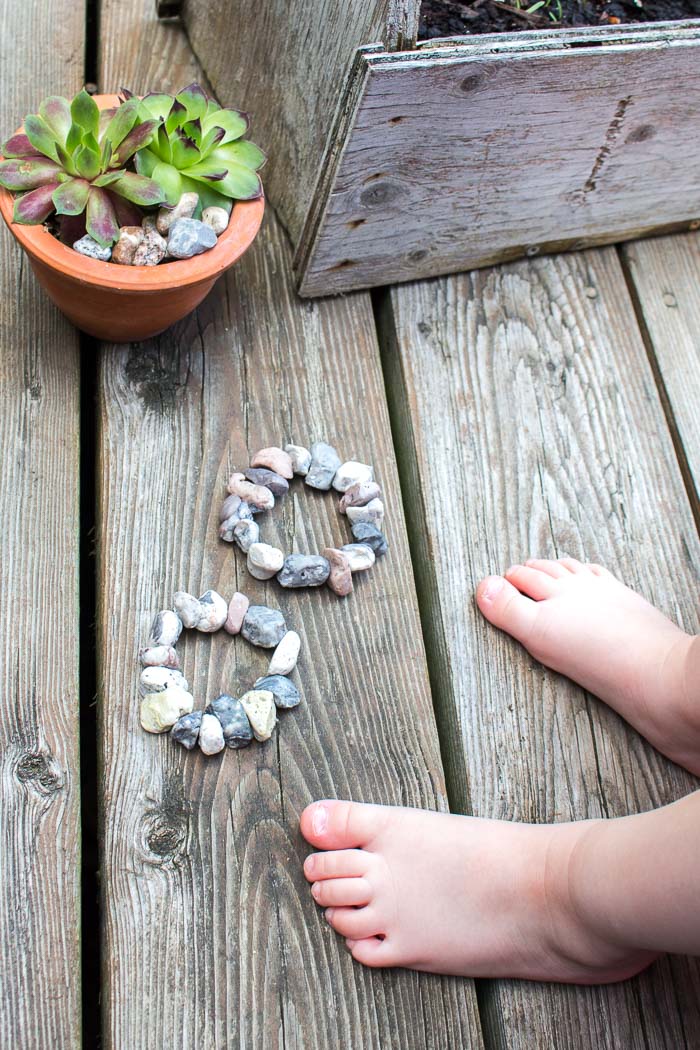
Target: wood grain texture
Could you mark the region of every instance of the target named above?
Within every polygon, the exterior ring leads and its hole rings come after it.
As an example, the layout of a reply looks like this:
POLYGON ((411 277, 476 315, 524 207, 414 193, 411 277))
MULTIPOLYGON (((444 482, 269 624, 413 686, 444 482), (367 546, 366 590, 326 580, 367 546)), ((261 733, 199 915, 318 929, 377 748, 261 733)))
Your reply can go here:
MULTIPOLYGON (((5 606, 0 627, 0 1020, 1 1042, 14 1050, 35 1050, 39 1047, 76 1048, 80 1045, 80 788, 78 729, 79 348, 77 335, 39 289, 28 264, 4 225, 0 235, 0 490, 0 591, 5 606)), ((84 5, 51 2, 28 10, 5 0, 0 3, 0 124, 4 138, 49 93, 78 91, 82 78, 84 5)))
MULTIPOLYGON (((481 1048, 472 982, 397 972, 370 972, 353 963, 312 902, 300 865, 308 850, 298 831, 299 812, 314 797, 335 796, 445 808, 445 796, 371 307, 367 295, 314 305, 298 301, 292 287, 290 249, 271 212, 256 245, 191 318, 155 341, 128 347, 104 347, 100 359, 99 625, 103 856, 104 1044, 113 1050, 174 1046, 288 1048, 481 1048), (284 715, 272 742, 211 759, 185 753, 168 740, 145 735, 138 724, 137 655, 155 612, 181 587, 199 593, 211 586, 228 595, 237 588, 282 610, 304 642, 298 673, 304 696, 301 707, 284 715), (249 578, 239 553, 217 540, 218 511, 228 474, 259 447, 278 441, 322 438, 375 463, 387 494, 391 550, 345 604, 328 592, 297 594, 249 578)), ((268 655, 221 634, 187 639, 178 647, 199 707, 225 689, 241 694, 267 666, 268 655)), ((266 538, 288 550, 317 550, 346 533, 333 499, 313 494, 299 484, 264 526, 266 538)), ((136 33, 141 0, 132 0, 128 16, 116 1, 103 7, 102 37, 113 50, 103 53, 102 74, 109 83, 114 68, 141 84, 147 73, 131 66, 128 36, 121 54, 114 43, 124 18, 136 33)), ((139 60, 158 62, 160 29, 148 25, 139 60)), ((172 79, 180 81, 180 51, 172 49, 172 79)))
POLYGON ((700 25, 693 28, 642 30, 589 38, 581 32, 527 34, 523 44, 489 37, 479 42, 391 55, 369 51, 353 68, 354 85, 346 85, 343 97, 354 99, 354 114, 345 115, 328 153, 301 238, 292 230, 297 249, 295 264, 302 295, 317 296, 488 265, 507 259, 634 237, 694 220, 700 215, 699 144, 691 131, 700 99, 700 25))
POLYGON ((379 41, 390 49, 412 46, 417 34, 420 0, 299 0, 239 0, 234 6, 227 0, 186 0, 183 15, 190 41, 221 102, 252 112, 252 137, 270 156, 263 174, 267 194, 296 244, 312 199, 329 132, 341 96, 342 86, 357 47, 379 41))
POLYGON ((622 247, 622 257, 642 328, 646 336, 653 366, 657 374, 680 461, 683 468, 690 497, 695 509, 696 519, 700 522, 700 294, 700 237, 696 232, 680 236, 658 238, 622 247))
MULTIPOLYGON (((381 311, 381 336, 403 492, 411 492, 408 521, 452 807, 482 816, 538 822, 615 816, 654 807, 696 789, 699 782, 655 752, 611 710, 563 678, 535 664, 513 640, 492 628, 477 611, 472 595, 479 579, 527 556, 572 556, 604 563, 689 631, 698 631, 696 604, 700 569, 700 545, 647 357, 614 248, 539 260, 391 289, 381 311)), ((686 959, 668 957, 634 980, 621 985, 588 989, 505 982, 487 984, 480 1001, 487 1045, 514 1050, 563 1046, 582 1048, 673 1048, 697 1045, 700 1038, 700 964, 686 959)))

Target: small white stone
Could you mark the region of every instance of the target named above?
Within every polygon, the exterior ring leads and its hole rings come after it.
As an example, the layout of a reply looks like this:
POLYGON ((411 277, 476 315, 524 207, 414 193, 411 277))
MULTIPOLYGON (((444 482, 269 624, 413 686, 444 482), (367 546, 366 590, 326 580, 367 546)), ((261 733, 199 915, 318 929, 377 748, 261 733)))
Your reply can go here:
POLYGON ((162 235, 167 235, 171 227, 178 219, 191 217, 196 209, 199 201, 198 193, 192 191, 183 193, 175 206, 171 208, 161 207, 158 212, 156 220, 156 225, 158 232, 162 235))
POLYGON ((145 668, 140 675, 139 688, 142 695, 153 693, 175 686, 188 691, 189 686, 187 681, 179 670, 161 666, 151 666, 145 668))
POLYGON ((282 639, 275 650, 271 659, 267 675, 287 675, 293 670, 297 662, 301 644, 300 636, 294 631, 288 631, 282 639))
POLYGON ((352 524, 360 522, 366 522, 371 524, 381 531, 384 519, 384 507, 383 502, 377 498, 370 501, 366 506, 360 507, 348 507, 345 513, 352 524))
POLYGON ((151 630, 151 643, 155 646, 163 645, 172 646, 176 644, 180 636, 183 626, 182 622, 177 614, 170 610, 163 610, 155 616, 151 630))
POLYGON ((344 492, 353 485, 366 483, 374 480, 373 466, 355 461, 348 461, 339 467, 333 479, 333 488, 340 492, 344 492))
POLYGON ((204 209, 202 213, 202 221, 213 229, 217 237, 221 235, 227 227, 229 222, 229 215, 225 208, 215 206, 211 206, 204 209))
POLYGON ((287 443, 284 447, 284 451, 289 455, 292 462, 292 468, 295 475, 304 476, 307 474, 311 463, 311 452, 306 448, 302 446, 287 443))
POLYGON ((162 646, 148 647, 140 650, 139 657, 142 666, 146 667, 161 666, 171 668, 179 668, 179 661, 176 650, 171 646, 162 646))
POLYGON ((341 549, 348 559, 351 573, 355 573, 359 571, 364 571, 370 568, 374 565, 376 559, 374 551, 368 545, 360 544, 349 544, 342 547, 341 549))
POLYGON ((210 713, 204 713, 200 727, 198 740, 201 751, 207 755, 213 755, 222 751, 225 745, 222 726, 217 717, 210 713))
POLYGON ((260 529, 257 523, 251 519, 246 519, 238 522, 233 529, 233 538, 235 543, 244 553, 248 552, 251 546, 259 541, 260 529))
POLYGON ((248 570, 256 579, 263 580, 269 579, 282 569, 284 562, 284 555, 282 551, 268 544, 257 542, 251 545, 247 553, 247 564, 248 570))
POLYGON ((202 611, 199 600, 194 596, 187 592, 177 591, 173 597, 173 606, 182 621, 184 627, 190 629, 195 628, 202 615, 202 611))
POLYGON ((172 686, 163 690, 146 695, 141 702, 140 719, 143 729, 151 733, 161 733, 171 728, 182 715, 190 713, 193 709, 194 703, 192 695, 185 690, 176 686, 172 686))
POLYGON ((248 718, 256 740, 262 742, 270 738, 277 720, 276 710, 273 694, 266 690, 252 690, 243 695, 240 700, 248 718))
POLYGON ((87 234, 72 244, 73 249, 77 252, 85 256, 101 261, 106 262, 110 261, 113 249, 109 246, 103 247, 90 236, 87 234))
POLYGON ((226 621, 228 613, 228 604, 222 596, 213 590, 210 590, 200 597, 199 602, 201 613, 200 617, 196 625, 196 629, 205 633, 212 633, 220 629, 226 621))

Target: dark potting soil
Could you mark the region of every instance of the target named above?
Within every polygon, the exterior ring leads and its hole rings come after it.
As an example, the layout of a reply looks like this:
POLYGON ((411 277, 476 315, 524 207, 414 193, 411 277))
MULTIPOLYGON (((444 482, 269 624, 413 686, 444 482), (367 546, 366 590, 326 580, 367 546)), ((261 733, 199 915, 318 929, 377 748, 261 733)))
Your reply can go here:
POLYGON ((420 17, 419 38, 425 40, 444 37, 530 30, 669 21, 680 21, 700 17, 700 0, 546 0, 534 11, 530 10, 537 0, 442 0, 423 0, 420 17))

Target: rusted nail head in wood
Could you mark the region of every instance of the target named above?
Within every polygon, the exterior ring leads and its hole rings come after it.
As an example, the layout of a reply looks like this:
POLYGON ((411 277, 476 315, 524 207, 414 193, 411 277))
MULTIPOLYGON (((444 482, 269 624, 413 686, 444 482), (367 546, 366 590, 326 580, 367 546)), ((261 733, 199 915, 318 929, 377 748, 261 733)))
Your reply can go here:
POLYGON ((156 0, 156 11, 158 19, 166 19, 179 18, 182 10, 182 0, 156 0))
POLYGON ((525 252, 526 256, 531 257, 535 256, 539 254, 540 250, 539 246, 535 245, 531 245, 526 247, 525 252))
POLYGON ((693 231, 694 230, 700 229, 700 220, 694 220, 689 223, 689 230, 693 231))
POLYGON ((662 299, 664 304, 668 307, 672 308, 677 306, 677 301, 675 296, 672 293, 668 292, 664 293, 662 299))

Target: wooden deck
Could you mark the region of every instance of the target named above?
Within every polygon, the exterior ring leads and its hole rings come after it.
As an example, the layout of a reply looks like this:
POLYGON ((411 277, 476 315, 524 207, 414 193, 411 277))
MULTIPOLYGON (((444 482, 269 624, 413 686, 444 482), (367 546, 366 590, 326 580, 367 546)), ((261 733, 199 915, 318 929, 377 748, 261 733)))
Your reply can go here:
MULTIPOLYGON (((697 789, 699 783, 656 753, 607 708, 567 681, 539 667, 474 611, 473 588, 482 575, 530 553, 603 561, 689 630, 697 631, 700 568, 700 235, 690 234, 526 262, 331 300, 301 302, 293 292, 290 245, 270 211, 255 246, 193 316, 159 339, 130 346, 101 346, 79 336, 44 299, 6 233, 0 238, 0 455, 2 459, 0 582, 5 601, 0 650, 0 873, 0 1044, 19 1050, 102 1046, 114 1050, 169 1048, 311 1050, 550 1050, 690 1050, 700 1044, 700 962, 666 957, 638 978, 617 986, 580 988, 507 981, 480 982, 362 969, 320 918, 300 869, 307 849, 298 832, 298 814, 313 797, 336 796, 530 821, 564 820, 638 812, 697 789), (272 744, 205 760, 141 732, 137 718, 136 655, 153 613, 179 587, 244 591, 279 606, 304 640, 304 702, 272 744), (234 554, 213 538, 220 492, 228 471, 263 443, 324 438, 378 465, 388 494, 390 552, 346 604, 324 594, 290 595, 250 579, 234 554)), ((0 67, 2 129, 47 93, 75 91, 85 78, 83 6, 50 0, 46 5, 7 6, 0 67)), ((178 87, 200 75, 181 29, 156 23, 149 0, 103 0, 95 56, 100 88, 178 87)), ((185 672, 200 699, 260 670, 251 648, 218 637, 185 641, 185 672)), ((274 520, 280 547, 316 550, 341 531, 330 503, 300 492, 274 520)))

